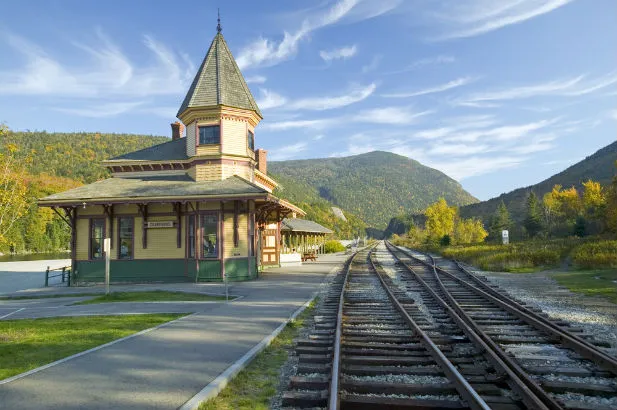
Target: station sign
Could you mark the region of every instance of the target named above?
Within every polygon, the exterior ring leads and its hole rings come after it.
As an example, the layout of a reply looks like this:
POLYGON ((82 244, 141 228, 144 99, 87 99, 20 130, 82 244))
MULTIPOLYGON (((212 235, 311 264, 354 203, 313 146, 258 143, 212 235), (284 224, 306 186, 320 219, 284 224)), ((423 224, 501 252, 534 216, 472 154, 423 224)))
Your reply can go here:
POLYGON ((509 242, 509 231, 507 230, 502 230, 502 243, 504 244, 508 244, 509 242))
POLYGON ((148 221, 147 224, 147 228, 173 228, 174 226, 174 221, 148 221))

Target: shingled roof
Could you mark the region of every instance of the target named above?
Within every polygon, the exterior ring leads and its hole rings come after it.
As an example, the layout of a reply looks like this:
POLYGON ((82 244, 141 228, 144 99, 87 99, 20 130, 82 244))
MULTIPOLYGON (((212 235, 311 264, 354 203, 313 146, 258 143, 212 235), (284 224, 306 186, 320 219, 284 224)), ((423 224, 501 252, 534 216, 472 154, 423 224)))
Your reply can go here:
POLYGON ((116 200, 127 201, 148 198, 152 199, 157 198, 189 197, 194 198, 210 197, 253 196, 267 196, 268 192, 264 189, 253 184, 237 176, 233 176, 221 181, 193 181, 189 176, 161 176, 118 178, 111 178, 96 182, 42 198, 40 204, 52 205, 58 203, 69 203, 85 201, 112 201, 116 200))
POLYGON ((310 233, 332 234, 333 231, 313 221, 309 220, 300 219, 294 218, 286 218, 282 220, 281 231, 301 232, 310 233))
POLYGON ((186 109, 193 107, 204 107, 220 105, 246 109, 255 111, 259 116, 263 117, 243 77, 241 72, 226 43, 220 31, 214 38, 206 55, 177 114, 178 118, 186 109))
POLYGON ((189 158, 186 152, 186 138, 179 138, 178 140, 173 140, 136 151, 131 152, 112 158, 107 161, 165 161, 184 160, 189 158))

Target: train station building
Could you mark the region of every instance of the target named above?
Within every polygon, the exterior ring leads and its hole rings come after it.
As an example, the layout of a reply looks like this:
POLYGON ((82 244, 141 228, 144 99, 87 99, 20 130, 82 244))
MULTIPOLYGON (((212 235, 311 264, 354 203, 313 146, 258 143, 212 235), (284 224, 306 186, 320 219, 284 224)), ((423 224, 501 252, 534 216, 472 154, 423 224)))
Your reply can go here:
POLYGON ((304 216, 304 212, 292 204, 273 195, 277 183, 267 175, 267 151, 255 148, 255 129, 262 119, 262 115, 220 31, 220 26, 177 114, 180 121, 172 124, 172 139, 168 142, 116 157, 102 163, 113 174, 110 178, 40 199, 39 206, 52 207, 72 227, 71 254, 74 278, 78 283, 103 281, 105 268, 103 240, 108 237, 111 241, 111 280, 115 282, 188 281, 244 280, 256 277, 259 265, 276 265, 280 263, 282 219, 304 216))

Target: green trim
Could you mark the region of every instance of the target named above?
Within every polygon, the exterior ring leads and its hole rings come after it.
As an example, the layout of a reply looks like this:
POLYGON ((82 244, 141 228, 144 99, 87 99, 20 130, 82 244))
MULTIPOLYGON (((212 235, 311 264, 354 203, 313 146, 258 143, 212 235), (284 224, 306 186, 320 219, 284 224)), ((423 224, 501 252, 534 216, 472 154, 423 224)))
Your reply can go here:
MULTIPOLYGON (((131 282, 135 283, 164 282, 170 283, 177 282, 222 282, 221 271, 221 260, 198 260, 199 272, 196 276, 196 268, 195 259, 183 260, 185 259, 150 259, 138 260, 110 260, 110 267, 111 283, 124 283, 131 282)), ((225 270, 229 281, 242 281, 255 279, 257 275, 256 257, 225 260, 225 270), (250 277, 248 271, 249 263, 252 264, 250 277)), ((87 283, 100 283, 104 282, 105 261, 76 261, 76 273, 72 279, 76 285, 87 283)))

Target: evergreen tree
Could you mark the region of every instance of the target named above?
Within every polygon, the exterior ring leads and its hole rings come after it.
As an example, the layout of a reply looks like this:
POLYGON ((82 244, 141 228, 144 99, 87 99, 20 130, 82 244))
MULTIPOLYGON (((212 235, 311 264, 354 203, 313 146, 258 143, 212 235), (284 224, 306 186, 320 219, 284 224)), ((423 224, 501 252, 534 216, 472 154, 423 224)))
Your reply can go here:
POLYGON ((528 198, 527 203, 527 214, 524 223, 524 225, 530 237, 534 237, 543 229, 542 222, 542 213, 537 196, 533 191, 531 191, 528 198))
POLYGON ((491 238, 496 239, 501 238, 501 230, 509 230, 512 224, 509 212, 503 200, 502 200, 498 206, 495 212, 491 218, 489 229, 491 238))

